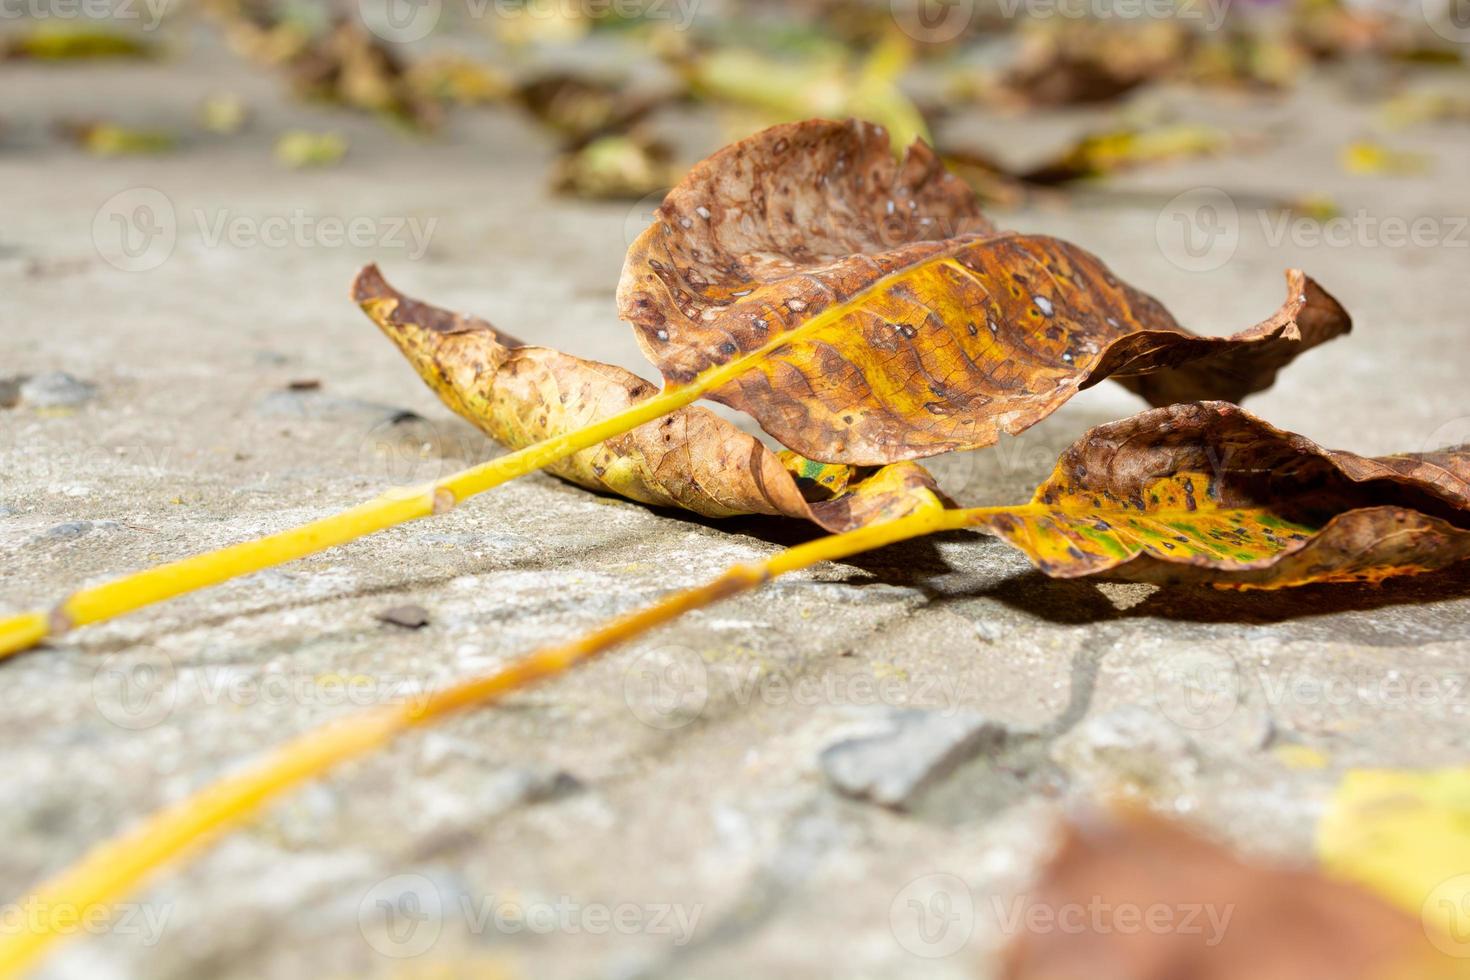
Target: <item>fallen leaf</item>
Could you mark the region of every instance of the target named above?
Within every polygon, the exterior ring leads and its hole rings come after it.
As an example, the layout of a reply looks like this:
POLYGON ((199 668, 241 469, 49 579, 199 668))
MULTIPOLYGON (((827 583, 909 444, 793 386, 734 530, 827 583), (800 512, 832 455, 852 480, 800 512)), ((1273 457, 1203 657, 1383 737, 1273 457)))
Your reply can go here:
POLYGON ((1381 175, 1398 176, 1410 176, 1427 172, 1431 165, 1431 158, 1424 154, 1395 150, 1376 142, 1361 140, 1344 146, 1340 154, 1340 161, 1344 170, 1351 174, 1363 176, 1381 175))
POLYGON ((1317 852, 1324 869, 1336 877, 1363 885, 1409 912, 1422 916, 1441 947, 1465 960, 1470 954, 1470 797, 1470 768, 1419 771, 1353 770, 1345 774, 1317 828, 1317 852))
POLYGON ((1021 174, 1019 178, 1028 183, 1047 186, 1100 177, 1152 164, 1215 155, 1232 145, 1231 135, 1219 128, 1193 124, 1174 124, 1145 129, 1127 128, 1088 134, 1050 161, 1021 174))
POLYGON ((298 53, 286 65, 293 87, 305 98, 331 102, 378 113, 417 129, 432 130, 441 122, 442 110, 437 102, 423 97, 412 82, 407 64, 398 53, 372 34, 356 19, 344 18, 298 53))
POLYGON ((1402 128, 1428 122, 1470 122, 1470 93, 1453 90, 1429 90, 1419 89, 1400 94, 1385 101, 1380 108, 1380 114, 1388 125, 1395 128, 1402 128))
POLYGON ((1058 187, 1151 165, 1218 154, 1229 149, 1245 146, 1247 142, 1214 127, 1179 124, 1143 128, 1131 127, 1087 134, 1043 163, 1024 168, 1007 167, 991 154, 972 147, 957 146, 944 149, 943 160, 947 167, 966 180, 984 201, 1014 207, 1034 188, 1058 187))
MULTIPOLYGON (((841 531, 900 516, 940 501, 931 476, 918 464, 894 464, 874 471, 820 466, 791 454, 779 458, 756 439, 703 408, 689 406, 548 466, 549 471, 581 486, 617 494, 640 503, 681 508, 709 517, 761 514, 806 518, 831 531, 841 531)), ((656 386, 616 366, 585 360, 544 347, 526 346, 479 319, 455 314, 402 296, 369 265, 354 282, 353 297, 450 408, 512 450, 582 428, 657 393, 656 386)))
POLYGON ((1470 448, 1374 458, 1325 449, 1301 436, 1279 430, 1229 403, 1171 405, 1091 429, 1062 455, 1051 477, 1038 488, 1031 503, 1016 508, 982 508, 977 523, 1026 553, 1050 577, 1097 575, 1156 583, 1204 582, 1245 587, 1275 588, 1325 581, 1376 581, 1390 576, 1436 570, 1470 557, 1470 448))
POLYGON ((1018 55, 1003 75, 994 95, 1007 103, 1024 106, 1051 106, 1092 104, 1114 100, 1143 85, 1175 73, 1197 44, 1195 34, 1176 18, 1120 26, 1093 20, 1034 24, 1022 33, 1018 55))
POLYGON ((253 0, 209 0, 204 9, 223 24, 231 46, 252 60, 283 72, 299 97, 383 114, 387 118, 419 130, 433 130, 443 118, 440 101, 429 96, 398 51, 372 34, 359 18, 340 16, 324 25, 316 21, 315 12, 301 7, 283 8, 253 0))
POLYGON ((1167 372, 1173 381, 1127 380, 1144 397, 1236 399, 1270 385, 1279 367, 1300 352, 1350 329, 1350 320, 1337 302, 1299 272, 1290 272, 1288 301, 1271 319, 1229 338, 1202 338, 1183 329, 1157 301, 1119 281, 1094 255, 1056 238, 996 232, 965 183, 945 171, 933 149, 916 142, 901 162, 893 160, 883 129, 862 122, 811 121, 772 128, 724 149, 700 164, 664 199, 653 223, 630 248, 619 289, 619 310, 670 385, 686 385, 707 369, 750 355, 760 362, 707 396, 748 413, 780 442, 807 457, 856 464, 877 464, 988 445, 1043 419, 1078 391, 1111 374, 1129 376, 1167 372))
POLYGON ((832 44, 805 51, 798 57, 777 58, 750 48, 731 46, 690 54, 676 64, 697 98, 755 109, 765 123, 791 121, 814 117, 841 118, 852 116, 877 122, 895 135, 895 145, 904 147, 916 139, 928 139, 928 129, 922 114, 897 82, 913 56, 913 44, 906 36, 889 34, 864 59, 854 59, 848 49, 832 44))
POLYGON ((242 130, 250 118, 250 109, 240 97, 230 93, 217 93, 205 99, 200 108, 200 123, 208 131, 222 135, 232 135, 242 130))
POLYGON ((1430 945, 1419 921, 1363 890, 1330 880, 1312 870, 1281 868, 1245 861, 1187 829, 1151 816, 1128 814, 1070 827, 1037 886, 1007 907, 1020 915, 1000 973, 1004 980, 1058 980, 1087 977, 1144 980, 1443 980, 1466 975, 1463 966, 1430 945))
POLYGON ((640 199, 670 186, 682 175, 682 170, 673 163, 673 151, 667 145, 636 134, 601 137, 560 157, 553 173, 552 184, 554 191, 587 199, 640 199))
POLYGON ((156 46, 139 38, 107 30, 72 24, 51 23, 39 26, 28 32, 19 34, 0 40, 0 59, 24 59, 64 61, 115 58, 149 58, 157 56, 158 50, 156 46))
POLYGON ((348 151, 348 142, 341 134, 334 132, 317 133, 303 130, 293 130, 282 134, 275 144, 275 154, 278 161, 285 166, 295 169, 314 167, 333 167, 342 161, 348 151))
POLYGON ((496 104, 511 98, 513 87, 508 77, 496 68, 463 56, 451 54, 438 54, 409 65, 407 73, 409 84, 420 96, 460 106, 479 106, 496 104))
POLYGON ((631 91, 624 82, 566 73, 542 75, 521 85, 515 92, 515 98, 520 106, 541 124, 561 136, 567 149, 575 150, 600 137, 624 133, 669 99, 667 94, 631 91))
POLYGON ((88 121, 63 124, 61 128, 64 135, 90 155, 101 157, 166 154, 173 151, 177 145, 176 138, 169 132, 124 127, 113 123, 88 121))

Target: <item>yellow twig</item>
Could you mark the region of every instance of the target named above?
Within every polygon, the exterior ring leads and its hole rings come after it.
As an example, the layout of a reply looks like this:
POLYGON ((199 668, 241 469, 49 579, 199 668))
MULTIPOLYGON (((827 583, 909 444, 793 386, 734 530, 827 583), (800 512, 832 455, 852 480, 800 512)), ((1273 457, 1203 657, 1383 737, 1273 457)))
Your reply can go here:
MULTIPOLYGON (((74 910, 80 922, 96 916, 105 921, 109 904, 121 899, 162 866, 204 846, 209 841, 245 821, 262 806, 293 787, 384 744, 402 732, 460 710, 489 703, 510 692, 555 675, 685 613, 759 586, 770 578, 826 560, 836 560, 946 528, 963 526, 965 511, 943 511, 936 503, 902 518, 789 548, 758 564, 735 566, 705 585, 677 593, 649 607, 620 617, 573 642, 536 651, 491 675, 460 682, 409 703, 372 709, 299 735, 240 772, 224 778, 148 818, 128 832, 99 845, 75 865, 31 890, 24 900, 43 908, 74 910)), ((49 918, 31 931, 0 935, 0 977, 17 976, 70 933, 56 930, 49 918)))

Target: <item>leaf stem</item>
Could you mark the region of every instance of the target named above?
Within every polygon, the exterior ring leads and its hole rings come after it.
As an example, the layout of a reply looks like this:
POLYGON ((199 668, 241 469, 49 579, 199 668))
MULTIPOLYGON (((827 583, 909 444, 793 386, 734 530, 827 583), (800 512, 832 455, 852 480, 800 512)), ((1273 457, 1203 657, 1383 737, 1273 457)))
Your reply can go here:
MULTIPOLYGON (((110 903, 120 900, 160 867, 204 847, 208 842, 240 824, 279 795, 349 760, 366 754, 404 732, 457 711, 490 703, 513 691, 551 677, 681 615, 757 587, 772 578, 826 560, 836 560, 944 529, 952 520, 937 504, 924 506, 903 518, 815 540, 782 551, 761 563, 734 566, 707 584, 674 594, 653 605, 622 616, 572 642, 535 651, 490 675, 461 681, 412 701, 357 713, 296 736, 246 768, 201 789, 149 817, 126 833, 101 843, 70 868, 31 889, 25 899, 42 908, 74 910, 81 920, 108 919, 110 903)), ((46 916, 33 930, 0 934, 0 977, 12 977, 36 963, 49 948, 70 935, 46 916)))

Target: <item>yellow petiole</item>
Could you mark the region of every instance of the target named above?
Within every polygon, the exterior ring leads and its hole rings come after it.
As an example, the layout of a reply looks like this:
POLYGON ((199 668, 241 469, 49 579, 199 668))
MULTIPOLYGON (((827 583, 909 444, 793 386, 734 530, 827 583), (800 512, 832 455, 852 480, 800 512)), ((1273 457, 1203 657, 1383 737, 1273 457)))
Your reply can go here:
MULTIPOLYGON (((573 642, 534 651, 496 673, 456 683, 408 704, 376 708, 306 732, 281 745, 249 767, 209 785, 148 818, 128 832, 100 844, 76 864, 32 889, 24 899, 40 907, 73 909, 81 919, 106 918, 109 904, 120 900, 161 867, 193 851, 246 820, 267 803, 296 786, 383 745, 397 735, 451 713, 492 702, 509 693, 555 675, 688 612, 754 588, 777 576, 828 560, 836 560, 937 531, 966 526, 968 511, 945 511, 935 501, 902 518, 795 546, 756 564, 734 566, 707 584, 675 594, 649 607, 620 617, 573 642)), ((0 977, 13 977, 34 965, 49 948, 72 933, 46 918, 28 930, 0 933, 0 977)))

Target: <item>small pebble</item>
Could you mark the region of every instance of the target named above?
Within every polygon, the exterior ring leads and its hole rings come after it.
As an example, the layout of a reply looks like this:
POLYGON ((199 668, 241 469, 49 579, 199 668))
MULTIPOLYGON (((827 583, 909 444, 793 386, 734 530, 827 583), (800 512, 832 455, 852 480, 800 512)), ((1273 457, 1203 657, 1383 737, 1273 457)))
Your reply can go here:
POLYGON ((24 380, 19 387, 20 401, 27 405, 39 408, 72 407, 78 406, 95 398, 97 390, 95 385, 77 378, 65 372, 58 371, 37 375, 24 380))
POLYGON ((428 625, 430 621, 430 615, 424 607, 416 604, 404 604, 392 607, 378 614, 376 618, 381 622, 409 629, 418 629, 428 625))
POLYGON ((913 709, 893 709, 886 714, 887 730, 878 734, 841 740, 824 748, 818 762, 829 784, 841 794, 898 810, 910 806, 931 786, 944 779, 954 769, 987 748, 999 745, 1006 735, 1006 729, 973 712, 948 713, 913 709))

